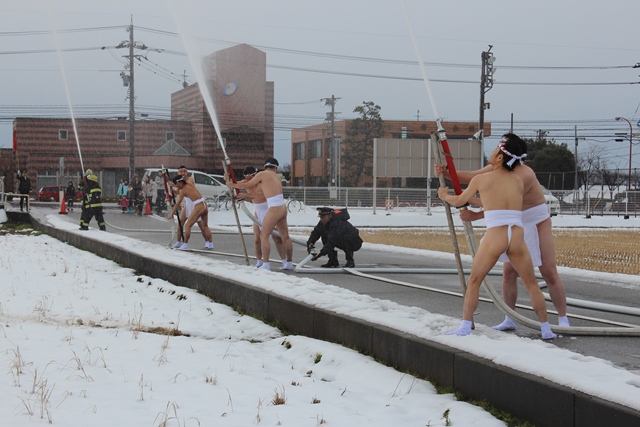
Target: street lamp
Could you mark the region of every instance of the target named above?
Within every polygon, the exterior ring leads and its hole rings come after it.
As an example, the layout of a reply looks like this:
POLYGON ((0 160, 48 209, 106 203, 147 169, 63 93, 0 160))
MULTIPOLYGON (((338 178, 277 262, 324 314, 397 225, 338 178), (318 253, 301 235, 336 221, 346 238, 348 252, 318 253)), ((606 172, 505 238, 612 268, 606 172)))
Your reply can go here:
POLYGON ((632 137, 633 133, 632 126, 631 122, 627 119, 623 117, 615 117, 615 121, 625 120, 628 124, 630 128, 630 133, 629 137, 630 145, 629 164, 628 179, 627 192, 626 190, 627 195, 627 199, 625 219, 629 219, 628 210, 628 203, 630 195, 631 181, 632 158, 632 137))

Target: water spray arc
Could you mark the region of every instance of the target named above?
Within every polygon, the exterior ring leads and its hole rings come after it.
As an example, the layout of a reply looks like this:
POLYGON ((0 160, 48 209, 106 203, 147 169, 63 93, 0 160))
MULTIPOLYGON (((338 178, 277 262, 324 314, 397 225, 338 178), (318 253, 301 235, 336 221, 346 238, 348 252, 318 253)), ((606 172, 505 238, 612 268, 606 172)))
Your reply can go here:
MULTIPOLYGON (((453 187, 456 194, 460 194, 462 191, 448 144, 446 133, 442 125, 436 106, 424 63, 415 37, 405 0, 402 2, 405 18, 407 22, 413 45, 417 55, 420 68, 433 112, 437 123, 437 132, 432 134, 432 138, 439 142, 436 154, 439 158, 441 163, 443 156, 446 161, 450 174, 453 187)), ((451 207, 445 202, 448 222, 454 246, 454 254, 456 258, 462 290, 466 294, 466 280, 462 271, 462 263, 460 253, 455 235, 455 230, 451 213, 451 207)), ((471 239, 467 232, 467 244, 475 246, 475 238, 471 239)), ((441 186, 445 178, 441 178, 441 186)), ((467 224, 465 224, 465 231, 467 231, 467 224)))
POLYGON ((83 160, 77 128, 73 106, 71 101, 70 90, 67 79, 66 71, 62 57, 61 48, 56 24, 55 23, 55 14, 50 5, 50 12, 49 14, 51 21, 58 60, 65 90, 67 101, 69 108, 78 153, 83 178, 85 174, 85 170, 83 160))
MULTIPOLYGON (((201 59, 201 55, 197 54, 198 50, 192 38, 186 30, 183 24, 186 20, 180 18, 179 12, 180 6, 175 1, 167 0, 167 5, 175 20, 189 59, 190 64, 194 72, 200 93, 204 101, 216 133, 218 143, 224 155, 223 166, 225 173, 228 173, 232 181, 236 184, 237 180, 231 162, 226 150, 226 143, 222 136, 219 123, 214 104, 212 92, 212 88, 207 84, 208 80, 201 59)), ((249 265, 249 258, 235 202, 235 196, 239 190, 235 192, 231 191, 230 194, 231 198, 237 225, 244 251, 246 264, 249 265)))

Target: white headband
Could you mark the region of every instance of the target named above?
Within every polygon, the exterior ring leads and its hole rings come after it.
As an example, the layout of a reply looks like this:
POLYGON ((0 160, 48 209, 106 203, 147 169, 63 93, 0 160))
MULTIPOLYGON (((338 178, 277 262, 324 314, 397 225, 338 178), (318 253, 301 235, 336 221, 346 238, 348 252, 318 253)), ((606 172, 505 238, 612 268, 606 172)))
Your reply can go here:
MULTIPOLYGON (((528 156, 526 155, 528 154, 524 153, 520 156, 518 156, 514 155, 505 149, 503 145, 499 145, 500 150, 504 153, 510 156, 511 158, 507 163, 507 165, 511 168, 517 159, 520 163, 520 164, 524 164, 523 159, 528 156)), ((501 138, 501 142, 506 142, 507 140, 503 138, 502 140, 501 138)))

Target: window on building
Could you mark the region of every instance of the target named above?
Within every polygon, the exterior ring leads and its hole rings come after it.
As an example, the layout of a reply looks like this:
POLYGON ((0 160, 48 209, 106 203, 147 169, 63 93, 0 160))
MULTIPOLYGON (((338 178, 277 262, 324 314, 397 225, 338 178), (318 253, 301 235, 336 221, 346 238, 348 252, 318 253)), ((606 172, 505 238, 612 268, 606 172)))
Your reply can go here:
POLYGON ((120 141, 126 141, 126 131, 120 130, 122 131, 117 131, 117 140, 120 141))
POLYGON ((305 145, 304 141, 299 143, 295 143, 294 146, 294 160, 304 160, 305 158, 305 145))
POLYGON ((68 140, 68 130, 66 129, 59 129, 58 138, 60 140, 68 140))
POLYGON ((175 139, 175 133, 173 132, 166 132, 166 141, 176 140, 175 139))
POLYGON ((309 186, 316 187, 317 187, 321 186, 322 182, 322 178, 320 177, 314 176, 309 178, 309 186))
POLYGON ((304 177, 296 177, 294 180, 294 186, 299 187, 305 186, 304 185, 304 177))
POLYGON ((316 141, 311 141, 309 142, 310 146, 310 158, 321 158, 322 156, 322 141, 320 140, 314 140, 316 141))

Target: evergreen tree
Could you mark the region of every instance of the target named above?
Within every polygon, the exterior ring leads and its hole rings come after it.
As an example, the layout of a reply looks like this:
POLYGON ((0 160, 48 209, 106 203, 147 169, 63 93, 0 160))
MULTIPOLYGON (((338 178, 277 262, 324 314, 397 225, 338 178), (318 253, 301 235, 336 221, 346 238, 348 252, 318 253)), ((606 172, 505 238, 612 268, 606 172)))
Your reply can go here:
POLYGON ((538 132, 536 139, 523 139, 527 144, 527 164, 535 171, 539 181, 545 185, 554 187, 555 190, 564 185, 565 188, 573 188, 574 181, 570 179, 563 180, 560 178, 563 173, 575 173, 576 161, 574 155, 568 148, 566 143, 557 143, 553 140, 547 140, 546 137, 547 132, 542 130, 538 132), (554 174, 559 178, 553 181, 549 177, 554 174), (555 185, 551 184, 555 181, 555 185))
POLYGON ((358 118, 352 120, 346 132, 346 137, 342 144, 343 148, 341 159, 342 180, 346 186, 362 186, 366 177, 372 175, 373 157, 373 142, 374 138, 380 138, 383 134, 383 121, 380 114, 381 107, 370 101, 368 101, 357 107, 352 111, 359 114, 358 118))

